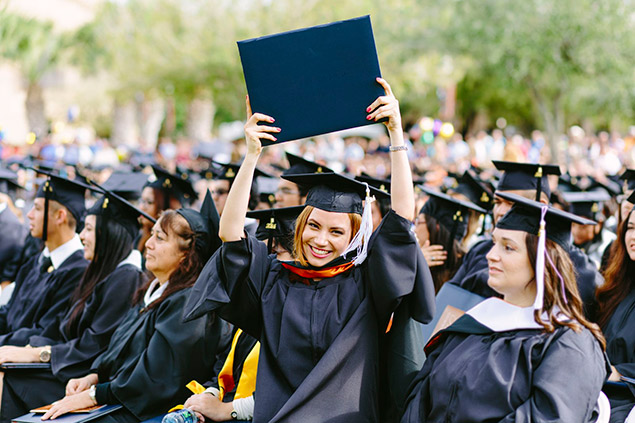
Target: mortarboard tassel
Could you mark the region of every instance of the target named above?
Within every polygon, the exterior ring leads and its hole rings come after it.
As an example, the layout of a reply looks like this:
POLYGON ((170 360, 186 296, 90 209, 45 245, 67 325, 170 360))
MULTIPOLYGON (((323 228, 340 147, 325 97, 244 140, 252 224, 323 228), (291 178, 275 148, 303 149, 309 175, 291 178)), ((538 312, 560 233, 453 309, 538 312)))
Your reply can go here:
POLYGON ((367 256, 367 250, 368 242, 373 231, 372 214, 372 210, 371 203, 376 199, 370 195, 370 189, 368 184, 364 183, 366 186, 366 193, 365 202, 362 214, 362 219, 359 231, 351 241, 342 255, 343 256, 356 249, 357 254, 353 259, 353 263, 356 267, 363 262, 367 256))
POLYGON ((541 213, 538 237, 538 243, 535 269, 536 287, 536 297, 533 306, 534 310, 542 310, 544 298, 544 277, 545 265, 546 243, 546 227, 545 216, 549 207, 545 205, 541 209, 541 213))

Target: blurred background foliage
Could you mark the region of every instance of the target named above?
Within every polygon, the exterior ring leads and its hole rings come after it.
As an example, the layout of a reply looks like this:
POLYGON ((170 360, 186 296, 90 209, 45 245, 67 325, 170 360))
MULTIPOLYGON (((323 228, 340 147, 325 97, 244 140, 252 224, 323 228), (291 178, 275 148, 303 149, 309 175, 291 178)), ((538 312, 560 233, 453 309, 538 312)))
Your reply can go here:
POLYGON ((101 75, 107 80, 113 108, 111 119, 93 122, 102 134, 110 136, 115 142, 126 137, 125 125, 136 112, 144 117, 140 135, 208 139, 219 123, 244 118, 245 87, 236 42, 243 39, 370 14, 382 70, 400 100, 405 122, 414 123, 422 116, 444 115, 464 132, 493 126, 496 118, 504 116, 509 124, 521 129, 542 128, 551 138, 563 133, 568 125, 585 123, 596 128, 625 127, 635 116, 635 73, 634 0, 526 0, 518 3, 505 0, 390 0, 187 0, 121 0, 104 2, 93 21, 72 32, 58 33, 52 24, 18 16, 5 10, 0 10, 0 58, 16 63, 29 84, 26 106, 30 126, 39 132, 45 120, 40 81, 44 74, 60 66, 75 66, 87 75, 101 75), (456 99, 453 110, 445 110, 448 95, 456 99))

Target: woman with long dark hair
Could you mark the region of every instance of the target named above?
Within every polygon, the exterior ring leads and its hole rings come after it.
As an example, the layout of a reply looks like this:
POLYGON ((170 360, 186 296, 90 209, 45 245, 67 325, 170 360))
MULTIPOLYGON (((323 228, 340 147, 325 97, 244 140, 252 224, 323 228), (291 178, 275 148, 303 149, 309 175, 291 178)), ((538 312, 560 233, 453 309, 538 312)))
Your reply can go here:
POLYGON ((472 213, 487 213, 484 209, 469 201, 458 199, 426 187, 418 187, 430 196, 420 211, 415 222, 415 232, 425 258, 430 268, 434 282, 436 292, 438 292, 443 284, 454 276, 462 262, 465 251, 462 241, 468 230, 468 224, 472 213))
POLYGON ((310 186, 305 208, 297 219, 294 231, 293 260, 283 262, 269 254, 265 245, 244 233, 244 223, 254 171, 262 149, 260 138, 272 140, 279 129, 272 126, 273 118, 259 113, 252 114, 247 102, 248 117, 245 129, 248 152, 231 188, 226 205, 233 212, 222 214, 219 233, 224 242, 222 248, 207 265, 197 283, 186 312, 188 318, 218 309, 219 315, 258 339, 261 343, 253 422, 287 421, 316 422, 380 421, 389 395, 380 395, 380 380, 384 376, 384 337, 392 314, 401 303, 406 315, 421 321, 430 321, 434 297, 431 278, 410 227, 414 212, 414 195, 397 100, 386 82, 378 77, 378 82, 387 92, 367 108, 368 120, 386 118, 391 141, 391 209, 373 233, 370 193, 375 191, 367 185, 341 175, 332 173, 287 175, 283 178, 300 185, 310 186))
MULTIPOLYGON (((611 404, 611 422, 623 422, 635 404, 635 397, 629 387, 630 382, 625 384, 621 377, 635 378, 635 234, 635 213, 631 210, 618 227, 617 238, 611 248, 606 270, 604 272, 605 283, 596 292, 598 307, 595 318, 602 329, 607 341, 607 354, 612 365, 608 382, 619 382, 605 384, 604 391, 608 397, 611 404)), ((635 201, 635 197, 628 200, 635 201)))
POLYGON ((0 362, 29 363, 50 362, 50 369, 39 370, 29 369, 12 369, 5 372, 2 402, 2 421, 22 415, 31 409, 48 403, 64 395, 66 383, 72 378, 82 375, 89 370, 94 359, 105 350, 113 333, 131 306, 133 293, 141 286, 144 279, 141 269, 141 258, 138 251, 133 250, 133 239, 139 227, 137 220, 142 213, 124 200, 111 193, 106 193, 88 212, 80 237, 84 246, 84 257, 90 262, 72 297, 71 306, 62 321, 43 329, 39 335, 31 336, 27 347, 0 347, 0 362))
POLYGON ((517 195, 500 193, 506 200, 515 202, 510 211, 498 221, 492 235, 494 245, 487 255, 490 287, 502 295, 503 299, 491 297, 469 310, 446 329, 434 335, 425 347, 427 360, 412 386, 407 408, 401 422, 465 422, 469 421, 524 422, 596 422, 596 406, 607 371, 607 364, 603 356, 604 339, 598 326, 586 320, 577 288, 573 265, 567 251, 572 220, 589 224, 587 220, 517 195))
POLYGON ((122 408, 95 421, 133 422, 145 420, 168 411, 172 404, 181 403, 189 396, 185 385, 195 378, 209 380, 220 332, 220 320, 211 315, 185 323, 182 319, 183 308, 191 287, 196 280, 204 264, 218 244, 215 236, 218 219, 209 194, 200 213, 191 209, 165 210, 153 228, 151 237, 146 244, 146 265, 155 278, 138 291, 132 308, 113 335, 107 350, 95 360, 86 376, 68 381, 66 388, 66 397, 56 402, 43 418, 48 419, 79 409, 98 404, 121 404, 122 408))

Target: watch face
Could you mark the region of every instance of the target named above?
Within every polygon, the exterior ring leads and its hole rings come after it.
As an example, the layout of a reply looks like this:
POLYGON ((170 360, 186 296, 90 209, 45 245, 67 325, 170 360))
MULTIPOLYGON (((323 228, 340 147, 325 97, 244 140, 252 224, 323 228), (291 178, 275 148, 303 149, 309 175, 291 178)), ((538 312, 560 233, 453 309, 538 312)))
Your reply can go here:
POLYGON ((40 354, 40 361, 45 363, 50 361, 50 352, 47 350, 43 350, 40 354))
POLYGON ((231 413, 231 418, 233 419, 237 419, 237 413, 234 409, 231 413))

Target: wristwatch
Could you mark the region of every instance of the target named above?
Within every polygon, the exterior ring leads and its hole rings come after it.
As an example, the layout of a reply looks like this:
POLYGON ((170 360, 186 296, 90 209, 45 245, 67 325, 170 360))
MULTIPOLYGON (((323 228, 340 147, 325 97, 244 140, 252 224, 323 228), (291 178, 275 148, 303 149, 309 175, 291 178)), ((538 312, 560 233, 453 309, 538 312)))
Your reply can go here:
POLYGON ((96 387, 95 385, 91 385, 88 391, 88 394, 91 400, 96 404, 97 404, 96 395, 96 387))
POLYGON ((39 358, 40 362, 45 363, 46 363, 50 362, 51 356, 51 348, 50 346, 46 346, 40 351, 39 358))
POLYGON ((233 409, 230 414, 230 415, 232 419, 233 420, 237 420, 238 415, 235 409, 233 409))

